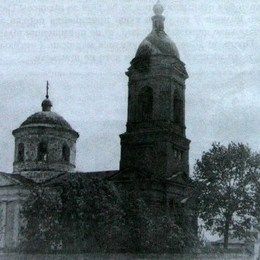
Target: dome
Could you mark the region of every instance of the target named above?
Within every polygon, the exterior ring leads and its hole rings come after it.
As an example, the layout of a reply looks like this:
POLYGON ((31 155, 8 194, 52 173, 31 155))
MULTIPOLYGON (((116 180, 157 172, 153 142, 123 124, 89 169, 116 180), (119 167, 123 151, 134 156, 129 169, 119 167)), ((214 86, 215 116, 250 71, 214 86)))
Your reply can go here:
POLYGON ((48 178, 45 173, 50 173, 55 175, 58 172, 70 172, 75 170, 76 146, 76 142, 79 136, 79 135, 62 116, 52 111, 52 103, 48 96, 49 84, 47 80, 46 93, 46 97, 42 102, 42 111, 35 113, 30 116, 21 124, 19 128, 15 129, 12 133, 15 138, 15 155, 13 165, 13 172, 19 173, 28 178, 31 178, 37 181, 42 179, 48 178))
POLYGON ((63 117, 56 113, 51 111, 52 106, 53 106, 51 101, 49 98, 49 92, 48 94, 49 88, 49 83, 47 80, 46 91, 46 97, 42 102, 41 107, 42 105, 42 111, 34 114, 30 116, 21 124, 20 128, 27 127, 48 126, 52 127, 56 127, 74 131, 75 132, 70 125, 63 117))
POLYGON ((178 49, 177 48, 175 44, 165 32, 164 29, 164 22, 165 18, 162 14, 164 10, 163 6, 161 5, 159 1, 153 6, 154 15, 152 18, 153 24, 153 28, 151 33, 143 40, 138 49, 136 53, 136 57, 141 56, 161 54, 166 55, 174 56, 178 58, 180 58, 178 49))
POLYGON ((58 127, 66 129, 73 130, 69 123, 61 116, 54 112, 50 111, 41 111, 43 112, 38 112, 30 116, 22 123, 20 127, 31 126, 42 125, 58 127))
POLYGON ((148 54, 152 55, 157 54, 172 55, 178 57, 176 58, 180 58, 179 52, 175 44, 170 38, 164 31, 160 31, 156 32, 154 29, 142 42, 139 47, 137 51, 136 56, 140 56, 148 54))

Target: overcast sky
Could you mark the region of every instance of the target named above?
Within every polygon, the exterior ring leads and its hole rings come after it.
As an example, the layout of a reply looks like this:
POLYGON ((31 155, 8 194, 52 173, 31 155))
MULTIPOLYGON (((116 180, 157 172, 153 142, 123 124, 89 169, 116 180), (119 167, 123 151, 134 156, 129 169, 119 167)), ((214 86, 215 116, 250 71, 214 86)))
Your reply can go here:
MULTIPOLYGON (((120 142, 119 135, 125 131, 127 104, 127 78, 124 74, 140 43, 151 30, 152 7, 156 0, 109 0, 103 1, 81 0, 1 0, 0 7, 0 120, 1 124, 0 139, 0 171, 12 172, 14 141, 11 131, 19 126, 30 114, 41 110, 41 103, 44 97, 46 80, 50 82, 50 98, 54 104, 53 110, 63 116, 80 134, 77 146, 77 170, 92 171, 118 169, 120 154, 120 142)), ((190 77, 186 83, 186 115, 187 137, 191 139, 190 158, 191 170, 196 159, 201 157, 202 152, 208 149, 213 141, 219 141, 225 144, 231 141, 248 143, 255 151, 260 149, 259 129, 260 122, 259 109, 260 92, 259 87, 259 19, 260 5, 258 0, 245 1, 241 0, 217 0, 213 1, 199 0, 194 1, 186 0, 162 0, 165 10, 165 31, 177 45, 182 60, 186 65, 190 77)))

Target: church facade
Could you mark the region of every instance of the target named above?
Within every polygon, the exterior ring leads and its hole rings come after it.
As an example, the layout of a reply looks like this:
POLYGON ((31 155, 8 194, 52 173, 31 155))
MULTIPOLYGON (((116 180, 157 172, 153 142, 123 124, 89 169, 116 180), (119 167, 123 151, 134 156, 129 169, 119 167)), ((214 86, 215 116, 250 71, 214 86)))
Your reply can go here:
POLYGON ((165 32, 164 25, 163 7, 158 3, 153 7, 154 15, 152 19, 152 31, 143 41, 140 45, 130 67, 126 73, 129 79, 128 88, 128 111, 126 132, 121 135, 121 156, 119 170, 90 173, 76 172, 76 143, 79 135, 63 117, 52 111, 52 104, 47 91, 46 98, 42 103, 42 110, 28 117, 13 133, 15 141, 13 173, 0 173, 0 249, 5 250, 15 250, 19 244, 19 233, 21 222, 19 215, 21 203, 27 195, 31 186, 64 177, 68 174, 86 174, 98 176, 123 185, 127 190, 127 182, 142 179, 141 186, 152 206, 161 205, 168 210, 178 210, 177 204, 186 208, 186 214, 190 215, 190 221, 196 224, 196 220, 192 215, 192 209, 189 204, 191 184, 189 176, 189 147, 190 141, 186 138, 185 113, 185 82, 188 77, 185 65, 181 60, 177 47, 165 32))

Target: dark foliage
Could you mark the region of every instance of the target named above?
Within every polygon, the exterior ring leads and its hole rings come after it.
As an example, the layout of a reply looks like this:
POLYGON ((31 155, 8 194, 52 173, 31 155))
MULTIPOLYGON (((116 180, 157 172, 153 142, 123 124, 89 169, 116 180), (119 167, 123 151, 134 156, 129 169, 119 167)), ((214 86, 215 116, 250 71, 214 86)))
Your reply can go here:
POLYGON ((21 213, 26 222, 22 231, 22 237, 24 237, 22 244, 22 250, 34 252, 48 252, 60 250, 71 253, 84 251, 91 252, 105 252, 114 250, 119 247, 120 235, 120 225, 122 222, 123 213, 120 207, 119 198, 110 183, 93 178, 74 175, 62 183, 53 187, 36 187, 25 202, 21 213))
POLYGON ((208 152, 204 152, 201 160, 198 160, 195 167, 195 178, 198 201, 199 216, 204 221, 206 229, 210 230, 219 235, 224 237, 224 247, 227 248, 230 235, 236 238, 250 239, 251 235, 250 229, 255 225, 257 208, 256 206, 257 200, 257 179, 259 182, 260 173, 259 154, 253 153, 247 145, 231 143, 226 147, 218 143, 214 143, 208 152))
POLYGON ((182 221, 178 221, 178 217, 183 220, 186 214, 182 214, 181 209, 178 209, 178 214, 175 212, 170 212, 164 208, 161 204, 155 204, 150 201, 148 202, 143 199, 145 197, 142 190, 138 188, 138 183, 132 183, 132 185, 128 183, 128 190, 126 193, 122 192, 120 193, 125 195, 122 200, 128 202, 123 204, 123 209, 125 213, 125 232, 124 230, 125 238, 124 244, 126 247, 124 252, 137 253, 155 253, 159 254, 168 253, 181 253, 188 250, 188 248, 194 247, 194 244, 198 242, 194 233, 186 231, 184 225, 178 225, 182 221))
POLYGON ((194 236, 187 234, 181 227, 176 224, 172 215, 166 214, 163 208, 152 207, 145 202, 136 184, 133 183, 132 188, 127 191, 124 188, 116 187, 109 181, 75 175, 72 175, 61 183, 47 187, 39 186, 34 188, 25 202, 21 214, 25 220, 25 224, 22 230, 22 238, 21 250, 27 252, 48 253, 52 252, 73 253, 93 252, 106 253, 121 252, 126 253, 151 253, 182 252, 185 248, 186 241, 195 241, 194 236))

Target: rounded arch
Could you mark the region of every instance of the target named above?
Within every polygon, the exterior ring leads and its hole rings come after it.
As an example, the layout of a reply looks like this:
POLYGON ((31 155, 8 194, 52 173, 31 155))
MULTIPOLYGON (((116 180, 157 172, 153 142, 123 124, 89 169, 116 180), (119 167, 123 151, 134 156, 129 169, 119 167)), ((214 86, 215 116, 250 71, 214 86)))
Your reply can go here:
POLYGON ((179 92, 177 91, 175 91, 173 101, 173 114, 174 122, 177 124, 182 124, 183 122, 183 110, 184 110, 182 97, 181 96, 179 92))
POLYGON ((62 160, 66 162, 70 162, 70 148, 65 142, 62 147, 62 160))
POLYGON ((46 141, 41 141, 38 146, 38 161, 42 161, 46 162, 48 158, 48 145, 46 141))
POLYGON ((19 143, 18 147, 18 151, 17 158, 18 162, 23 162, 24 160, 25 148, 23 143, 19 143))
POLYGON ((153 95, 153 90, 152 88, 147 86, 142 88, 139 94, 138 102, 139 104, 139 118, 142 120, 148 120, 152 119, 153 111, 153 102, 154 104, 153 95))

